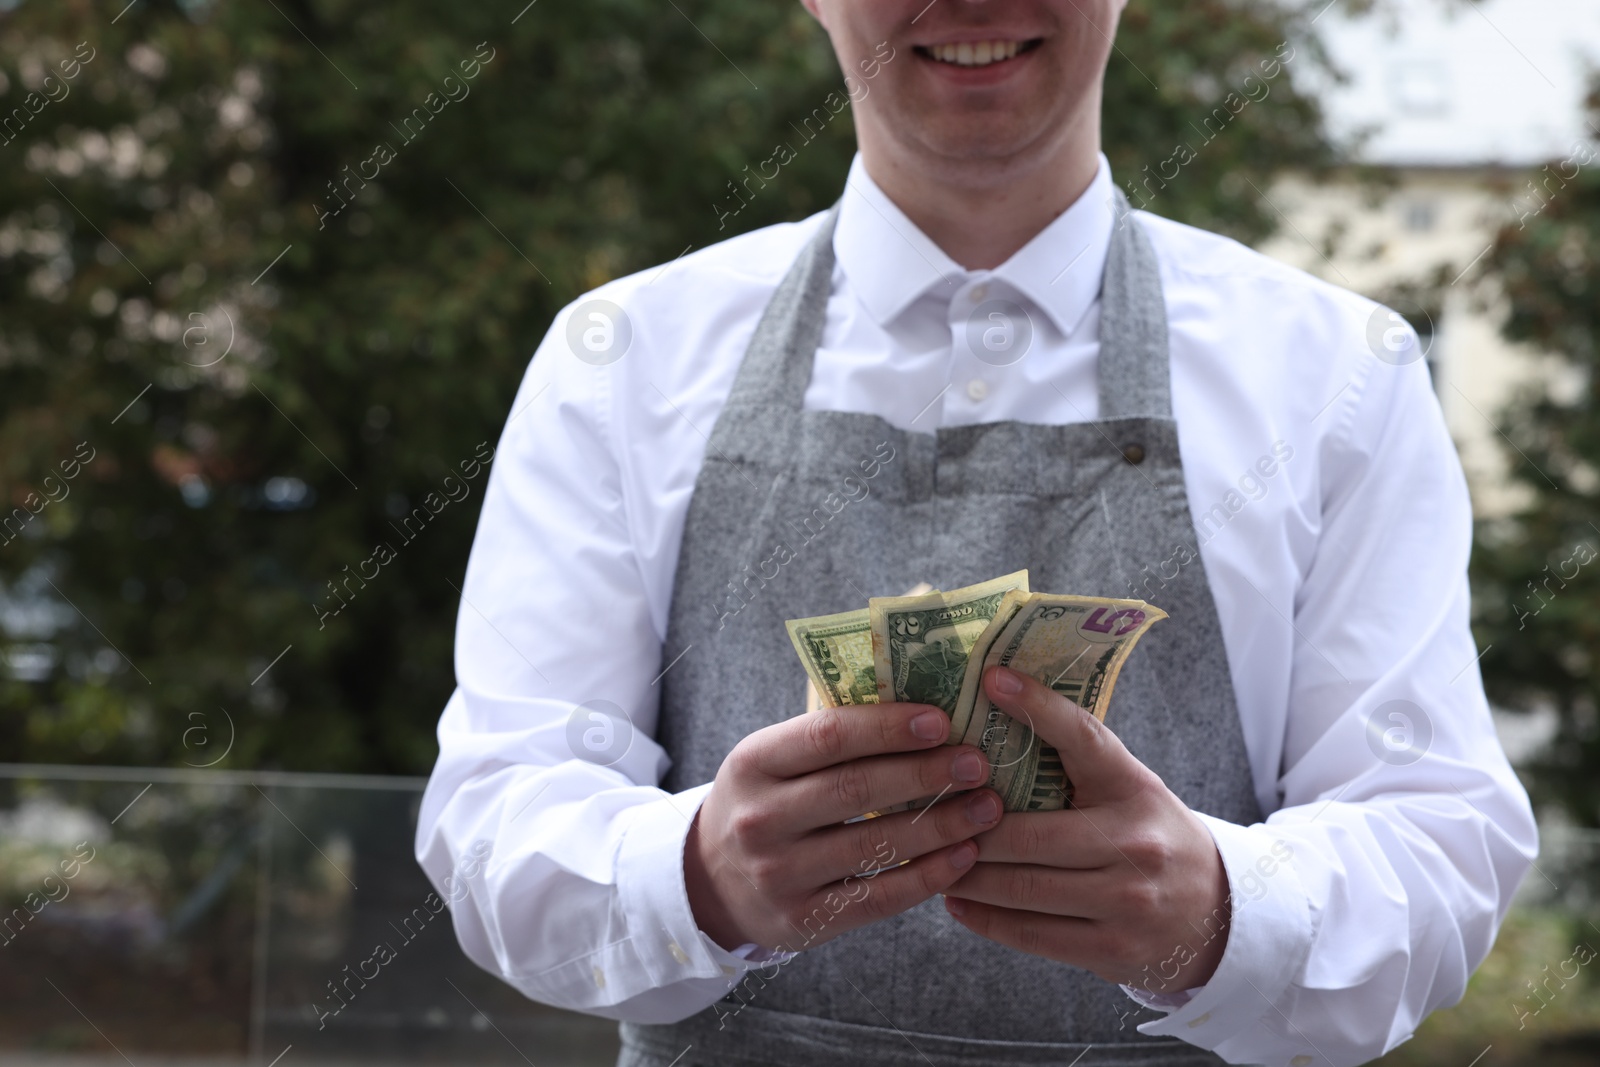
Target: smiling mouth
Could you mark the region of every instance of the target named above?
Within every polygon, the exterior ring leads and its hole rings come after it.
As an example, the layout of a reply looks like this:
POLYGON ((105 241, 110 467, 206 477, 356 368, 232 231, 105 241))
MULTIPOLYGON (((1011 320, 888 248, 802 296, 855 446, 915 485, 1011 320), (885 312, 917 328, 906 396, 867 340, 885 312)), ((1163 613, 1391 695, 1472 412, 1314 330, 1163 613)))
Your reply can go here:
POLYGON ((966 42, 917 46, 914 51, 933 61, 964 67, 983 67, 1006 61, 1032 50, 1040 44, 1042 39, 1036 38, 1027 41, 1001 40, 966 42))

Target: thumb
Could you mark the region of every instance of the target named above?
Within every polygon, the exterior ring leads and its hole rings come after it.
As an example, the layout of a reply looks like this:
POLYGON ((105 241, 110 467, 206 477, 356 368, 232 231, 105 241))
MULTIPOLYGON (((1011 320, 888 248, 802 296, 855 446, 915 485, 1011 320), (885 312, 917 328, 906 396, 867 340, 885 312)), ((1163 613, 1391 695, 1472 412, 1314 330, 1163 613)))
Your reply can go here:
POLYGON ((1099 719, 1036 679, 1005 667, 993 666, 984 675, 985 692, 995 705, 1021 723, 1030 726, 1040 740, 1056 749, 1073 786, 1074 800, 1115 801, 1144 789, 1151 773, 1099 719))

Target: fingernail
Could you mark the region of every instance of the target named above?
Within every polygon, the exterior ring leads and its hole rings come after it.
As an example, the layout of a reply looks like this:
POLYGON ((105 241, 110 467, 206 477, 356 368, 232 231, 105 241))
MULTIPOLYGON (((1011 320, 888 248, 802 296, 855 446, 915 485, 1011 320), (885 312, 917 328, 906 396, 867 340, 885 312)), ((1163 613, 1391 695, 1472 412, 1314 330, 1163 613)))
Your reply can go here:
POLYGON ((953 763, 953 774, 957 780, 967 782, 977 782, 985 776, 986 770, 984 760, 975 752, 966 752, 957 757, 953 763))
POLYGON ((1021 676, 1010 668, 998 667, 991 674, 990 688, 995 692, 1002 695, 1013 696, 1022 692, 1024 684, 1021 676))
POLYGON ((950 857, 951 864, 955 869, 964 870, 970 867, 976 860, 977 848, 969 844, 965 844, 953 852, 950 857))
POLYGON ((931 710, 920 714, 911 720, 911 730, 915 736, 927 740, 938 740, 943 736, 946 719, 941 712, 931 710))
POLYGON ((974 823, 980 825, 986 825, 993 822, 999 818, 1001 813, 999 802, 992 793, 980 793, 968 800, 966 808, 969 819, 974 823))
POLYGON ((959 917, 965 914, 966 910, 966 902, 960 898, 946 896, 945 901, 946 909, 951 915, 959 917))

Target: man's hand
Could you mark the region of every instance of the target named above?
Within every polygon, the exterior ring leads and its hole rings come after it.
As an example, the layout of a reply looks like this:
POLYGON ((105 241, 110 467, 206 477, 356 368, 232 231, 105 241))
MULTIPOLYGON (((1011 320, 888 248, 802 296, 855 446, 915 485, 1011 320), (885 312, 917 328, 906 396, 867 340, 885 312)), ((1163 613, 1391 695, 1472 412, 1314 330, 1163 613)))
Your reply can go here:
POLYGON ((1070 810, 1009 814, 1000 825, 978 837, 980 862, 947 891, 946 909, 969 930, 1010 947, 1084 968, 1107 980, 1132 984, 1160 968, 1157 992, 1175 993, 1208 982, 1223 954, 1231 911, 1227 876, 1212 838, 1202 822, 1097 719, 1036 680, 996 666, 983 679, 989 699, 1058 750, 1075 791, 1070 810))
POLYGON ((933 806, 843 825, 844 820, 909 801, 974 788, 985 781, 990 770, 982 752, 971 746, 945 747, 951 722, 941 710, 925 705, 890 703, 829 709, 792 718, 748 735, 727 756, 688 833, 683 860, 688 896, 697 925, 717 943, 730 950, 748 942, 796 951, 910 908, 946 888, 972 866, 979 849, 969 838, 995 825, 1002 814, 1001 800, 991 789, 945 798, 933 806))

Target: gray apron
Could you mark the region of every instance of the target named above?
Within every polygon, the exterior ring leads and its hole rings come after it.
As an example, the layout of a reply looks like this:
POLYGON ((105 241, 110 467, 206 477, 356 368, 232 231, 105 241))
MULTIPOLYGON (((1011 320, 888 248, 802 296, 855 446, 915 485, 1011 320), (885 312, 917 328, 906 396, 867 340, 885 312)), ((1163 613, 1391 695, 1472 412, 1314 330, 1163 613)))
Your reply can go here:
MULTIPOLYGON (((1006 421, 919 433, 899 430, 875 415, 802 409, 832 283, 835 207, 777 289, 753 337, 710 442, 688 509, 669 618, 658 738, 673 761, 662 787, 674 793, 710 781, 733 746, 749 733, 801 712, 806 681, 783 621, 864 607, 867 596, 898 595, 922 580, 948 590, 1027 567, 1033 590, 1124 597, 1139 570, 1195 541, 1172 412, 1165 308, 1154 249, 1122 200, 1103 281, 1098 379, 1100 418, 1094 423, 1043 425, 1006 421)), ((972 1067, 1218 1064, 1220 1058, 1172 1038, 1148 1038, 1134 1028, 1148 1018, 1120 989, 1080 969, 997 945, 958 926, 936 897, 907 912, 808 949, 784 965, 754 970, 722 1002, 676 1025, 622 1025, 620 1067, 849 1063, 972 1067)), ((1122 671, 1107 721, 1128 748, 1193 809, 1244 825, 1260 819, 1215 605, 1198 558, 1152 596, 1171 617, 1146 635, 1122 671)))

